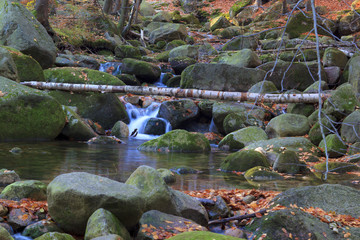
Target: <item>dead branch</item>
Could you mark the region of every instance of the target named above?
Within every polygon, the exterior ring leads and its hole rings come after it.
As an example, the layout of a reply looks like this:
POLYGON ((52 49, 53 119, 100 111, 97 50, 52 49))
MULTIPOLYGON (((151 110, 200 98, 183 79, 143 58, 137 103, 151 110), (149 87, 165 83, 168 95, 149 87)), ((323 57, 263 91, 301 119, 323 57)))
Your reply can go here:
POLYGON ((251 218, 257 217, 258 214, 264 215, 267 211, 266 209, 261 209, 261 210, 255 213, 242 215, 236 216, 231 217, 217 220, 210 221, 209 220, 208 225, 219 224, 220 224, 235 220, 241 220, 251 218))

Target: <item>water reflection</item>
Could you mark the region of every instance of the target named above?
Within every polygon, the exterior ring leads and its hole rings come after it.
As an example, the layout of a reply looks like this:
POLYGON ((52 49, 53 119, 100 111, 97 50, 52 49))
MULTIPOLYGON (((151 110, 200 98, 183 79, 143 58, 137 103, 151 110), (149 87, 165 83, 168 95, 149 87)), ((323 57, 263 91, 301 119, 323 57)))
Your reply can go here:
MULTIPOLYGON (((180 190, 199 190, 211 188, 217 189, 224 188, 257 188, 269 190, 282 190, 296 186, 313 185, 322 184, 321 180, 314 176, 309 176, 305 178, 301 176, 292 179, 274 182, 251 183, 247 181, 241 176, 221 172, 217 170, 221 162, 229 153, 222 152, 214 148, 211 153, 206 154, 174 153, 156 153, 140 152, 135 148, 145 141, 137 139, 129 139, 127 144, 115 145, 98 145, 94 144, 90 145, 79 142, 60 142, 26 143, 0 143, 0 168, 4 168, 14 170, 19 174, 22 179, 34 179, 49 182, 55 177, 60 174, 78 171, 82 171, 107 177, 119 181, 124 182, 135 169, 141 165, 147 165, 156 168, 170 168, 182 166, 188 166, 201 171, 199 174, 177 175, 177 180, 173 187, 180 190), (15 154, 9 152, 14 147, 20 147, 23 153, 15 154)), ((333 182, 350 185, 351 180, 340 178, 333 182)))

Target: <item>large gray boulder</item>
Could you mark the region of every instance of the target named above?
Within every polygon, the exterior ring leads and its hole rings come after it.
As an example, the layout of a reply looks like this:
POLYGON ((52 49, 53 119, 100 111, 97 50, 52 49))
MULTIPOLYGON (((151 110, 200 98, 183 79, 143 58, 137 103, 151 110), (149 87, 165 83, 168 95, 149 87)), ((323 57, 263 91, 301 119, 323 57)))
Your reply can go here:
POLYGON ((237 152, 233 153, 226 157, 226 159, 221 163, 220 168, 225 171, 238 171, 243 172, 248 170, 254 167, 259 166, 269 167, 271 165, 270 164, 267 159, 266 156, 259 152, 254 150, 242 150, 237 152))
POLYGON ((0 141, 18 141, 51 140, 58 136, 65 124, 66 118, 61 106, 56 100, 44 92, 21 85, 13 81, 3 77, 0 77, 0 94, 2 95, 0 98, 0 141))
POLYGON ((127 74, 131 74, 136 76, 138 80, 142 81, 140 82, 153 83, 160 79, 161 72, 160 68, 154 64, 139 60, 129 58, 125 58, 121 67, 121 72, 127 74))
POLYGON ((98 70, 100 66, 100 63, 94 58, 86 55, 82 55, 74 54, 76 55, 70 54, 59 54, 56 58, 55 66, 60 67, 82 67, 91 69, 98 70))
POLYGON ((247 48, 248 49, 256 50, 256 49, 258 46, 259 42, 257 38, 253 36, 250 36, 243 35, 236 37, 231 40, 225 44, 222 48, 223 51, 239 50, 247 48))
POLYGON ((114 214, 126 228, 130 228, 135 226, 139 220, 144 210, 144 200, 139 189, 133 186, 129 185, 91 174, 82 172, 72 172, 74 173, 63 174, 56 177, 53 181, 49 183, 47 190, 47 196, 49 212, 54 220, 58 223, 61 228, 67 232, 75 234, 84 235, 88 219, 94 211, 100 208, 104 208, 114 214))
POLYGON ((56 48, 54 43, 44 27, 36 19, 31 12, 27 10, 25 6, 15 1, 9 0, 0 0, 0 45, 9 46, 19 50, 23 53, 32 56, 37 61, 38 61, 43 68, 49 68, 54 64, 56 56, 56 48))
POLYGON ((264 80, 265 76, 265 71, 258 69, 254 69, 242 67, 226 64, 214 64, 198 63, 188 67, 182 72, 181 79, 180 88, 194 88, 207 90, 230 91, 246 92, 254 84, 264 80))
POLYGON ((18 73, 16 65, 9 51, 4 48, 0 47, 0 76, 10 79, 14 81, 19 81, 18 73))
POLYGON ((348 58, 345 53, 340 50, 336 48, 327 48, 323 56, 323 65, 327 67, 334 66, 340 67, 342 70, 345 67, 348 61, 348 58))
POLYGON ((308 121, 308 118, 302 115, 296 114, 287 113, 278 116, 270 120, 265 130, 269 137, 272 138, 279 137, 283 137, 302 136, 308 133, 310 129, 310 125, 308 121))
POLYGON ((347 74, 343 77, 345 77, 345 81, 348 81, 353 87, 356 93, 359 93, 360 91, 360 56, 354 56, 349 60, 345 70, 347 70, 343 72, 347 74))
POLYGON ((172 189, 166 184, 161 175, 156 169, 144 165, 137 168, 126 181, 126 184, 134 186, 140 189, 145 203, 145 211, 156 210, 166 213, 191 219, 199 224, 206 226, 208 221, 208 216, 206 210, 200 203, 200 202, 190 196, 172 189))
POLYGON ((185 122, 191 120, 195 118, 199 115, 199 109, 195 103, 192 100, 188 99, 183 99, 185 100, 164 101, 160 106, 158 117, 163 118, 169 121, 173 129, 175 129, 182 125, 185 122))
POLYGON ((341 127, 341 138, 345 140, 345 142, 353 143, 358 142, 360 141, 360 111, 355 111, 349 115, 344 119, 342 124, 341 127))
POLYGON ((187 31, 186 26, 182 24, 168 23, 164 24, 160 27, 150 32, 150 36, 149 37, 150 43, 155 43, 162 40, 169 42, 173 40, 185 40, 187 36, 187 31))
POLYGON ((226 53, 225 54, 220 56, 218 63, 223 63, 231 65, 234 65, 239 67, 254 68, 260 65, 261 65, 261 61, 255 52, 250 49, 243 49, 239 51, 232 54, 226 53))
POLYGON ((360 19, 359 15, 352 11, 349 11, 349 12, 340 18, 338 25, 338 34, 339 32, 340 36, 344 36, 352 34, 358 32, 360 29, 360 19))

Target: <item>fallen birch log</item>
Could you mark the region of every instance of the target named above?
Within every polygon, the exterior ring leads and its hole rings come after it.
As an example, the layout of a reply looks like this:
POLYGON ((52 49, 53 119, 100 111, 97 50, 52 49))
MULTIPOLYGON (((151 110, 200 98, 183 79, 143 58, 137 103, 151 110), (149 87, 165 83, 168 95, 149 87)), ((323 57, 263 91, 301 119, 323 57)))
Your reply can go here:
POLYGON ((39 89, 58 90, 78 92, 87 92, 128 93, 138 95, 151 95, 172 96, 180 98, 194 98, 211 99, 235 101, 265 102, 278 103, 318 103, 321 96, 322 101, 328 98, 330 94, 309 94, 305 93, 301 94, 265 94, 242 92, 215 91, 209 90, 189 89, 171 88, 148 87, 138 86, 121 86, 103 85, 81 84, 59 83, 53 83, 32 81, 30 82, 21 82, 21 84, 39 89))

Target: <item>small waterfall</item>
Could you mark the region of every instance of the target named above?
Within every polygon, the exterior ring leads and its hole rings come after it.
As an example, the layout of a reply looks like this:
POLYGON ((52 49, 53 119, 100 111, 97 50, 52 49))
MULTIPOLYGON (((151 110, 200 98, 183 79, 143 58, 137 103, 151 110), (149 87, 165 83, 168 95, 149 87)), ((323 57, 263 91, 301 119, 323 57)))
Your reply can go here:
POLYGON ((106 72, 107 72, 113 75, 117 75, 121 74, 121 69, 122 63, 118 62, 105 62, 107 63, 102 63, 100 66, 99 71, 106 72))
POLYGON ((165 77, 166 73, 162 72, 160 76, 160 77, 159 81, 154 83, 155 86, 160 87, 168 87, 163 83, 164 75, 165 77))
POLYGON ((21 233, 17 233, 12 236, 15 240, 31 240, 32 238, 25 236, 21 235, 21 233))
POLYGON ((153 102, 151 105, 146 108, 139 108, 129 103, 126 103, 126 109, 130 119, 130 124, 128 125, 129 129, 130 134, 131 133, 136 129, 137 129, 139 133, 136 137, 138 139, 152 139, 158 137, 158 135, 152 135, 146 134, 144 133, 145 127, 148 121, 152 118, 156 118, 164 122, 165 124, 165 132, 167 132, 171 130, 171 126, 169 122, 165 119, 161 118, 157 118, 160 106, 160 103, 153 102))

